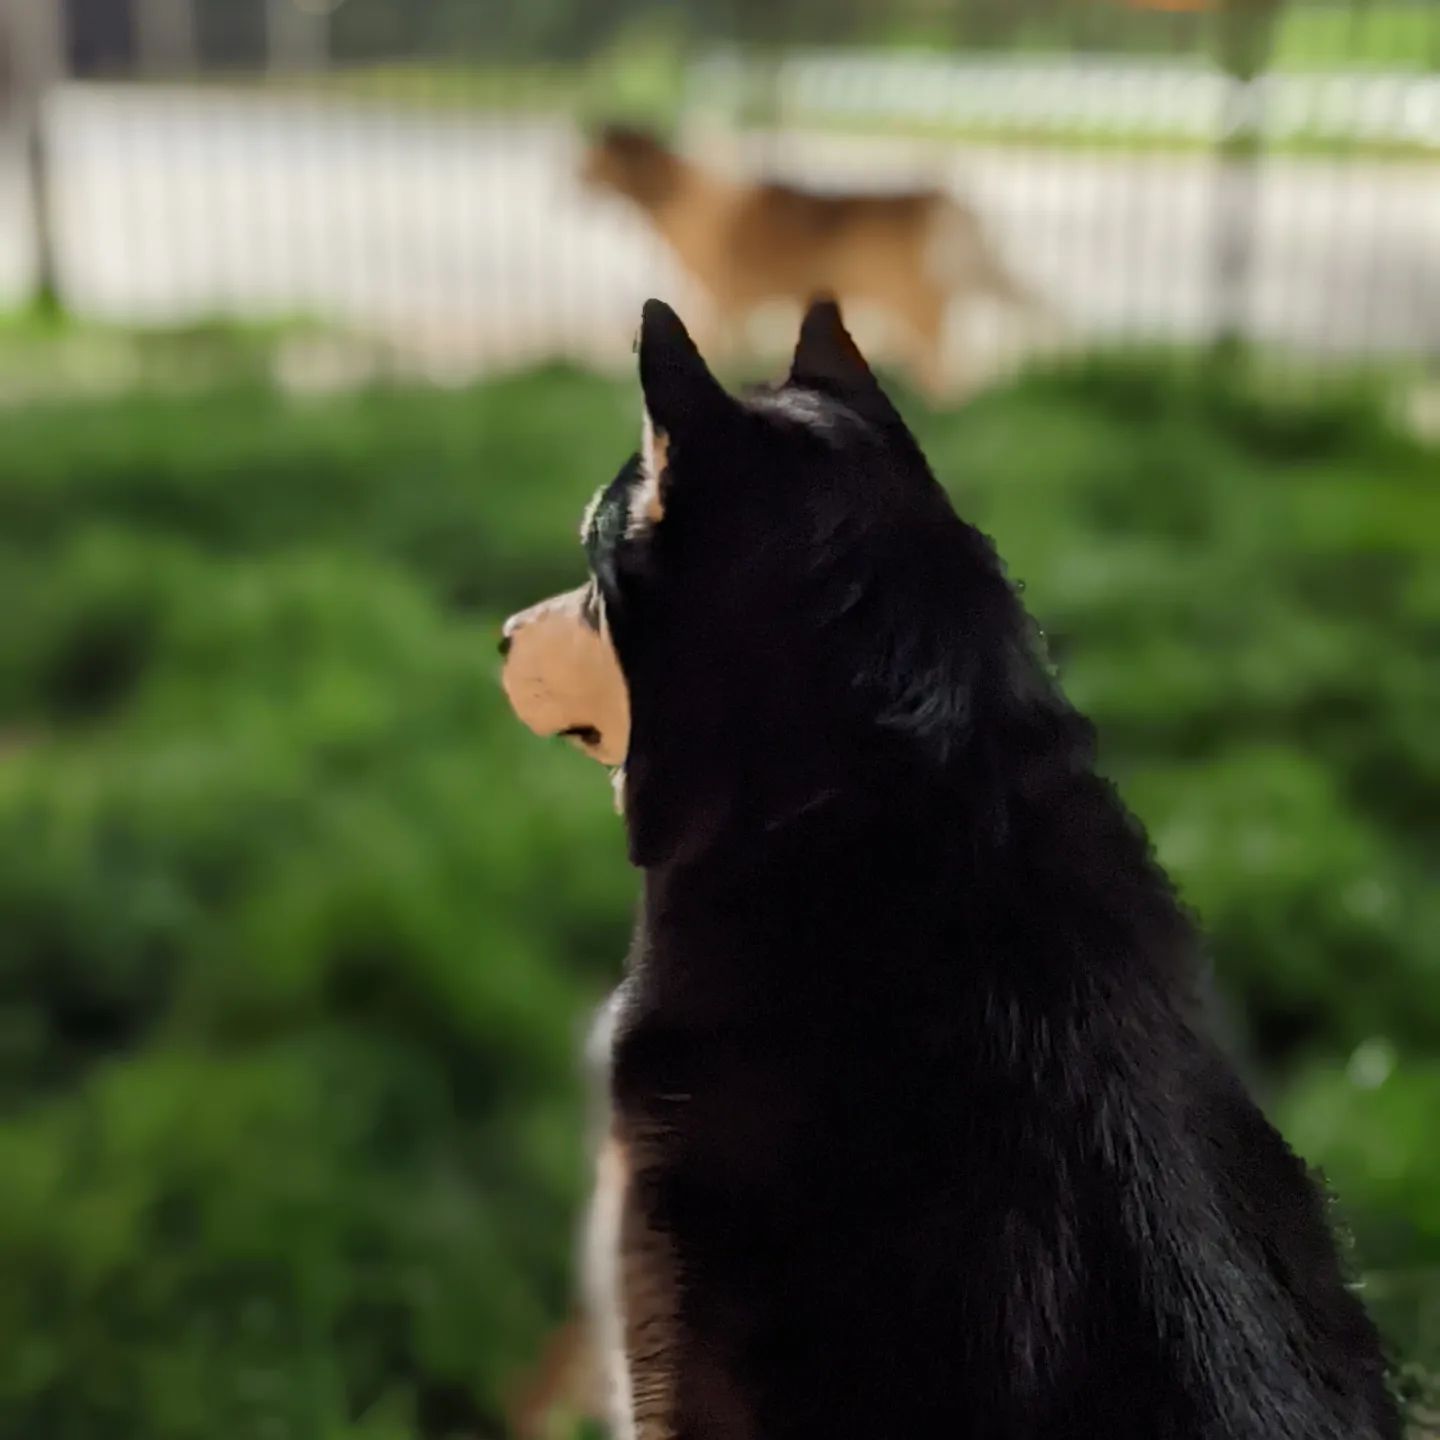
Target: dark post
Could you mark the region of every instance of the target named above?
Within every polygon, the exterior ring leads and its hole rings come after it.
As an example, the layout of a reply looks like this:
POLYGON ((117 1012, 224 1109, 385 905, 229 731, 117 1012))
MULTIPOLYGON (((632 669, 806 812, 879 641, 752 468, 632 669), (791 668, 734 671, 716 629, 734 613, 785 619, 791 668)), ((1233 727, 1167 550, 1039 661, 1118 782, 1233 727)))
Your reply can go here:
POLYGON ((45 101, 67 70, 63 0, 0 0, 0 34, 9 53, 11 117, 20 130, 32 227, 35 273, 31 303, 38 312, 55 315, 61 310, 52 216, 48 137, 45 126, 45 101))
POLYGON ((1260 158, 1263 145, 1264 96, 1261 80, 1272 51, 1276 22, 1284 0, 1221 0, 1216 22, 1219 59, 1229 82, 1223 117, 1217 177, 1214 243, 1215 345, 1219 354, 1232 355, 1245 337, 1260 198, 1260 158))
POLYGON ((148 77, 191 77, 197 68, 198 46, 194 0, 134 0, 133 15, 140 70, 148 77))
POLYGON ((324 71, 329 64, 330 12, 337 7, 338 0, 266 0, 266 38, 269 69, 274 73, 289 75, 315 74, 324 71))
POLYGON ((774 0, 732 0, 731 20, 744 57, 743 76, 743 129, 765 131, 771 159, 782 108, 780 90, 784 30, 788 12, 774 0))

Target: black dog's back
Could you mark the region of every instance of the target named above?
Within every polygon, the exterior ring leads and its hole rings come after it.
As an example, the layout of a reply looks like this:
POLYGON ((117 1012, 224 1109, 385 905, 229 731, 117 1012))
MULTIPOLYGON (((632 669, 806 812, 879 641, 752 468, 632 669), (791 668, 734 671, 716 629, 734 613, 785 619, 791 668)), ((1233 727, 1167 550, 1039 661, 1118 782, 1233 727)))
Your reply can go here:
POLYGON ((629 1299, 664 1292, 649 1324, 631 1320, 628 1362, 641 1434, 703 1440, 838 1440, 951 1435, 993 1440, 1390 1440, 1400 1434, 1374 1329, 1344 1282, 1317 1187, 1247 1095, 1202 1025, 1193 932, 1141 830, 1094 768, 1091 731, 1053 685, 1029 623, 987 540, 958 520, 833 315, 822 306, 808 318, 790 387, 742 404, 718 398, 674 319, 648 317, 640 355, 653 428, 666 436, 650 532, 629 531, 603 566, 608 613, 634 712, 625 792, 632 850, 647 875, 636 948, 617 1002, 611 1079, 617 1135, 629 1158, 631 1224, 619 1232, 629 1299))
MULTIPOLYGON (((1148 927, 1128 928, 1101 895, 1066 895, 1024 880, 992 906, 962 886, 923 908, 912 897, 943 893, 944 878, 904 836, 891 835, 861 863, 812 837, 788 864, 773 851, 764 870, 739 868, 725 885, 654 881, 632 1028, 617 1047, 616 1098, 631 1119, 663 1135, 652 1200, 666 1232, 683 1238, 685 1354, 727 1357, 726 1375, 761 1437, 952 1434, 999 1440, 1188 1437, 1335 1440, 1396 1435, 1375 1337, 1359 1304, 1344 1288, 1316 1189, 1140 951, 1148 927), (735 985, 690 986, 695 973, 726 974, 735 985), (1029 913, 1009 927, 1003 909, 1020 902, 1029 913)), ((1082 781, 1052 803, 1108 806, 1105 790, 1082 781)), ((706 1385, 693 1398, 694 1434, 708 1435, 716 1397, 706 1385)))

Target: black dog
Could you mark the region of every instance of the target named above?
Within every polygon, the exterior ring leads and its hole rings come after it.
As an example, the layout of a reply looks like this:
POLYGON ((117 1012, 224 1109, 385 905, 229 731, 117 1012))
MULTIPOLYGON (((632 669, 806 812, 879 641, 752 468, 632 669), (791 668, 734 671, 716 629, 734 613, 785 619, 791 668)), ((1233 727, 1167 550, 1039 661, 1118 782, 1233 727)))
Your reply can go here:
POLYGON ((1079 1440, 1386 1440, 1401 1433, 1375 1331, 1342 1277, 1321 1194, 1204 1032, 1194 934, 1139 825, 1093 767, 1092 729, 1063 699, 989 540, 959 518, 828 302, 809 310, 787 384, 737 400, 720 389, 672 311, 651 301, 639 344, 647 442, 586 518, 591 584, 510 621, 505 684, 521 717, 618 765, 633 859, 646 875, 630 970, 609 1013, 610 1136, 602 1155, 594 1318, 611 1366, 618 1434, 696 1440, 1079 1440))

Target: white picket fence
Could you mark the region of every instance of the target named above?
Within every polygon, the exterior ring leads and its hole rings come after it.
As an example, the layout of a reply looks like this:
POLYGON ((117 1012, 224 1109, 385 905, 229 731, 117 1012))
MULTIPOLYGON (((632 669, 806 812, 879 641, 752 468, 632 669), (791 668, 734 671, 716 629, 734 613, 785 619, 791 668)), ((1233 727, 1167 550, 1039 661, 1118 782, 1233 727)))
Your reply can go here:
MULTIPOLYGON (((792 54, 779 65, 777 99, 784 121, 798 124, 836 121, 1009 129, 1041 134, 1100 133, 1171 136, 1200 141, 1220 139, 1232 113, 1233 81, 1199 60, 1090 56, 924 55, 812 51, 792 54)), ((1440 75, 1420 71, 1272 73, 1256 81, 1250 95, 1267 138, 1414 144, 1440 148, 1440 75)), ((696 65, 692 78, 697 104, 744 92, 745 72, 737 55, 718 52, 696 65)))

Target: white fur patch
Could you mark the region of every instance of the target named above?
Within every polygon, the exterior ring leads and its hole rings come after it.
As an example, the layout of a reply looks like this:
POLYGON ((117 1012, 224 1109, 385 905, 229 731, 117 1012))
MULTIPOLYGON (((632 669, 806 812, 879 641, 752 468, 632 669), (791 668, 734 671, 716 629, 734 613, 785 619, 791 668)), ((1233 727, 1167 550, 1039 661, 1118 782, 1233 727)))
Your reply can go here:
POLYGON ((626 1352, 621 1267, 622 1229, 628 1173, 624 1153, 610 1129, 608 1092, 613 1040, 621 997, 617 990, 599 1010, 585 1044, 585 1063, 592 1095, 597 1098, 598 1153, 596 1159, 596 1179, 587 1220, 583 1270, 587 1304, 607 1393, 607 1406, 615 1440, 634 1440, 636 1432, 632 1386, 626 1352))
POLYGON ((597 489, 586 506, 582 516, 579 532, 582 543, 587 539, 596 514, 605 494, 605 487, 597 489))
POLYGON ((587 1231, 585 1267, 587 1300, 608 1393, 608 1407, 614 1440, 635 1440, 636 1432, 631 1379, 626 1351, 626 1325, 623 1311, 622 1264, 622 1228, 628 1179, 623 1153, 614 1139, 606 1139, 598 1157, 596 1186, 592 1200, 587 1231))

